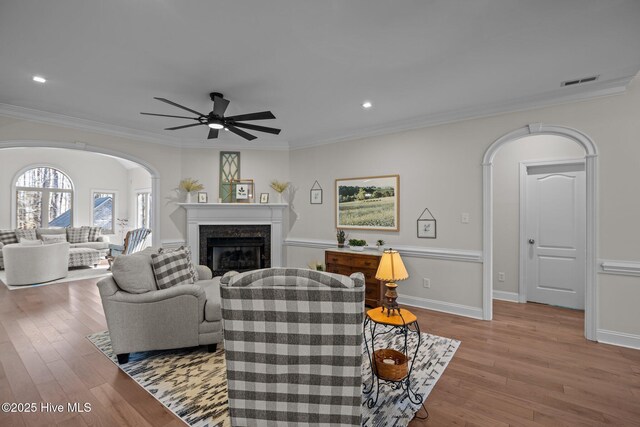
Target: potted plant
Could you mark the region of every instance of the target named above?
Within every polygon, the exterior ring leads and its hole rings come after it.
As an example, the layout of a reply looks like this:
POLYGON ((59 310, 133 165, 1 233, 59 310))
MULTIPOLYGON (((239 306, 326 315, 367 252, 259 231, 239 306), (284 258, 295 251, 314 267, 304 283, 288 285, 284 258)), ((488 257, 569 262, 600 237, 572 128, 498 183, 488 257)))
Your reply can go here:
POLYGON ((202 191, 204 187, 198 180, 190 178, 185 178, 180 182, 179 187, 182 190, 186 192, 186 203, 191 203, 191 195, 193 192, 202 191))
POLYGON ((376 245, 377 245, 379 251, 383 251, 384 249, 385 241, 381 239, 379 239, 376 241, 376 245))
POLYGON ((272 180, 270 186, 273 189, 278 193, 279 197, 279 203, 283 203, 282 197, 282 193, 288 188, 289 184, 288 182, 281 182, 277 180, 272 180))
POLYGON ((308 267, 313 270, 320 271, 324 271, 324 265, 319 261, 313 261, 308 264, 308 267))
POLYGON ((337 230, 336 239, 337 237, 338 246, 339 248, 343 248, 344 247, 344 243, 346 239, 346 232, 345 234, 344 230, 337 230))
POLYGON ((349 248, 355 251, 363 251, 365 246, 367 245, 367 241, 360 239, 350 239, 349 242, 349 248))

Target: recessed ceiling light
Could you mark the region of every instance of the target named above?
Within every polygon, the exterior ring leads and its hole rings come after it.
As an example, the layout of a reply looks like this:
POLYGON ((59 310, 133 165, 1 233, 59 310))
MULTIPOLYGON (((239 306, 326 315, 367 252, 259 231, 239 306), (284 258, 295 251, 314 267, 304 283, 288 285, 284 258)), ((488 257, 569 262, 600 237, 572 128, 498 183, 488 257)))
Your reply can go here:
POLYGON ((362 103, 362 108, 366 109, 370 109, 372 107, 372 103, 370 101, 366 101, 362 103))
POLYGON ((46 79, 40 76, 36 76, 38 75, 34 76, 33 77, 33 81, 40 83, 45 83, 46 81, 46 79))

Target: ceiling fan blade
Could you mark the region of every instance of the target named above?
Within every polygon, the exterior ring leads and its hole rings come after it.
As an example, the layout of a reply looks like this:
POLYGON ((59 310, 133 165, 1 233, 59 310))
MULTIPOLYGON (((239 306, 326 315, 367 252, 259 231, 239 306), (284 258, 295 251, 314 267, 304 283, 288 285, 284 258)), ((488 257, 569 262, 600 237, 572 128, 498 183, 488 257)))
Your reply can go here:
POLYGON ((274 128, 255 125, 251 124, 241 123, 234 123, 233 126, 237 126, 236 127, 249 129, 257 131, 269 133, 278 135, 281 131, 281 129, 278 129, 274 128))
POLYGON ((222 117, 228 106, 229 102, 229 101, 223 98, 216 96, 214 96, 214 103, 213 114, 222 117))
POLYGON ((253 140, 257 138, 257 137, 248 133, 243 131, 244 130, 239 129, 232 125, 226 125, 227 129, 235 134, 244 138, 247 140, 253 140))
POLYGON ((228 117, 226 118, 236 121, 249 121, 256 120, 275 119, 276 117, 269 111, 264 111, 262 112, 252 113, 234 116, 228 117))
POLYGON ((204 114, 189 108, 176 103, 167 99, 158 97, 153 98, 169 104, 185 110, 191 112, 200 116, 204 116, 204 114))
POLYGON ((208 139, 214 139, 218 138, 219 129, 215 129, 211 128, 210 129, 207 140, 208 139))
POLYGON ((181 118, 185 119, 198 120, 198 118, 182 116, 178 116, 162 114, 153 113, 149 113, 141 112, 140 114, 144 115, 159 116, 164 117, 181 118))
POLYGON ((166 130, 176 130, 191 127, 196 126, 205 125, 205 123, 194 123, 196 124, 191 124, 179 126, 167 128, 164 129, 166 130))

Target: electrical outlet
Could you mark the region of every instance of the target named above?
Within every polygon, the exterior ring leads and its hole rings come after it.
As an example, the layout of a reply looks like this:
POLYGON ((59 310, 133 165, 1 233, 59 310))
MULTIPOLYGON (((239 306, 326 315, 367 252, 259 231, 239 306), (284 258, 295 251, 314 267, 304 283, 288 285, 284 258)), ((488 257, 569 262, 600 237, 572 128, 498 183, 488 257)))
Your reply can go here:
POLYGON ((499 272, 498 275, 498 281, 500 282, 504 282, 505 280, 505 273, 503 272, 499 272))
POLYGON ((468 224, 470 220, 470 214, 468 213, 462 213, 461 216, 461 223, 466 224, 468 224))
POLYGON ((423 287, 426 288, 430 288, 430 279, 426 278, 423 278, 423 287))

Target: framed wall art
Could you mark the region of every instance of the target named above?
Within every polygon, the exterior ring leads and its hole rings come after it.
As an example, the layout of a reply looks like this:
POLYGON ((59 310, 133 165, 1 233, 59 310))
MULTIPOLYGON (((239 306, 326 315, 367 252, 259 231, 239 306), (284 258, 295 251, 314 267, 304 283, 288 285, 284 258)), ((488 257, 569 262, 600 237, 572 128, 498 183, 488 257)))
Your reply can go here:
POLYGON ((378 176, 338 179, 335 182, 336 220, 336 228, 343 229, 361 229, 391 231, 399 231, 399 175, 378 176))
POLYGON ((320 185, 317 180, 316 180, 310 191, 310 204, 322 204, 323 202, 323 191, 320 185))
POLYGON ((233 203, 252 203, 254 199, 254 183, 252 179, 233 179, 229 184, 230 189, 231 201, 233 203))
POLYGON ((265 204, 269 203, 269 193, 261 193, 260 196, 260 202, 261 204, 265 204))
POLYGON ((206 192, 198 192, 198 203, 208 203, 208 193, 206 192))
POLYGON ((420 216, 417 221, 417 238, 431 238, 435 239, 437 234, 436 233, 436 220, 433 216, 428 208, 425 208, 420 216), (430 217, 431 218, 423 218, 427 211, 430 217))

